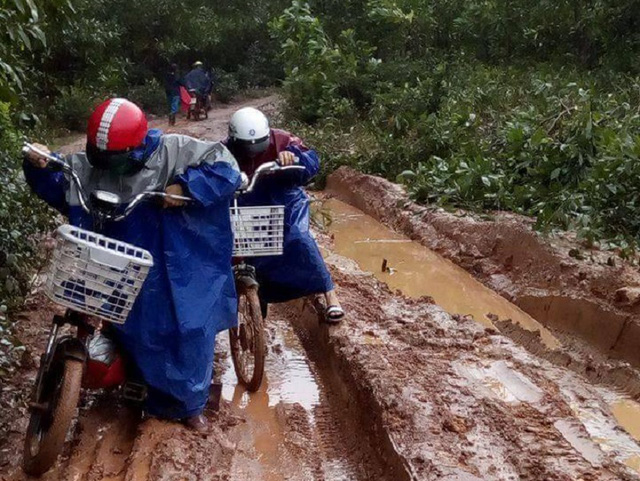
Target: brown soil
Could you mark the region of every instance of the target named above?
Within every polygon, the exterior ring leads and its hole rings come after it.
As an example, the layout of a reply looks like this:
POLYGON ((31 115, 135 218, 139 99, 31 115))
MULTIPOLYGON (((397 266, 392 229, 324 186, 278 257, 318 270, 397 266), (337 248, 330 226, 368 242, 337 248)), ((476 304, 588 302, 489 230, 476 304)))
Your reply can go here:
POLYGON ((330 176, 327 191, 442 255, 465 269, 486 285, 520 307, 534 318, 561 335, 571 344, 574 336, 604 354, 640 366, 640 352, 637 348, 640 338, 640 275, 636 268, 625 263, 613 253, 584 247, 569 233, 547 238, 534 231, 532 219, 504 212, 491 213, 490 220, 462 212, 450 213, 440 209, 420 206, 410 201, 401 187, 378 177, 364 175, 344 166, 330 176))
MULTIPOLYGON (((345 382, 352 405, 368 430, 362 434, 377 438, 379 454, 393 474, 393 479, 458 480, 514 479, 531 480, 577 480, 638 479, 629 470, 599 454, 596 462, 587 461, 556 427, 556 423, 575 422, 581 438, 589 440, 585 428, 576 420, 567 397, 561 393, 572 389, 567 372, 535 358, 511 341, 464 318, 454 319, 426 299, 407 299, 359 271, 353 264, 338 256, 330 255, 328 259, 350 319, 339 328, 319 327, 317 314, 311 303, 301 301, 288 307, 285 315, 303 332, 311 332, 308 343, 320 348, 331 362, 333 372, 345 382), (497 392, 483 385, 472 373, 491 367, 515 374, 515 378, 524 380, 520 388, 512 387, 516 399, 505 399, 497 392)), ((594 402, 595 394, 581 388, 579 404, 594 402)))
MULTIPOLYGON (((143 418, 140 412, 121 403, 115 393, 85 392, 80 403, 79 413, 57 466, 42 479, 143 481, 148 480, 384 480, 639 480, 640 476, 631 468, 640 458, 640 446, 616 424, 603 385, 609 376, 600 358, 588 368, 589 347, 549 352, 537 335, 502 320, 494 322, 504 335, 462 316, 448 315, 428 297, 413 299, 391 290, 348 259, 335 254, 331 236, 321 232, 317 234, 349 317, 338 328, 319 323, 321 307, 311 298, 271 307, 267 321, 268 350, 264 388, 250 396, 234 384, 221 333, 216 380, 222 379, 227 390, 218 412, 207 410, 212 432, 199 436, 179 424, 143 418)), ((589 295, 593 303, 604 310, 618 285, 633 285, 630 268, 584 264, 564 256, 567 267, 554 267, 560 247, 546 247, 521 219, 497 220, 512 223, 498 229, 474 219, 456 218, 409 204, 400 189, 381 180, 343 170, 331 178, 330 187, 348 200, 448 256, 515 301, 541 292, 579 300, 580 286, 600 287, 601 296, 589 295), (537 270, 527 264, 538 249, 541 265, 537 270), (569 282, 570 274, 586 271, 577 282, 569 282), (516 227, 520 226, 520 247, 514 243, 516 227), (529 283, 525 289, 514 282, 518 277, 529 283)), ((37 294, 17 320, 15 334, 27 347, 15 374, 4 380, 0 394, 0 480, 21 480, 20 452, 27 421, 26 398, 32 384, 54 306, 37 294)), ((214 139, 224 137, 225 121, 237 105, 214 111, 208 121, 178 123, 177 131, 214 139)), ((629 366, 614 371, 631 386, 637 372, 629 366)), ((277 97, 243 103, 276 109, 277 97)), ((549 318, 565 312, 549 300, 549 318)), ((613 306, 613 312, 631 317, 633 309, 613 306)), ((585 307, 586 326, 599 316, 585 307)))

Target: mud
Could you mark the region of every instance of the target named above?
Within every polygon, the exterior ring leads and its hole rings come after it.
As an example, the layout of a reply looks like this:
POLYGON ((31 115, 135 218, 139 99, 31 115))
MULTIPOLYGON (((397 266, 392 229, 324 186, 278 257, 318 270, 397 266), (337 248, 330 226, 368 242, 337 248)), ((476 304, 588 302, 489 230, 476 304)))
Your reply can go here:
POLYGON ((361 269, 371 272, 390 287, 414 298, 429 296, 450 314, 469 315, 487 327, 495 327, 491 319, 509 319, 532 331, 539 331, 546 346, 553 349, 560 345, 559 341, 535 319, 483 285, 461 268, 430 250, 385 227, 355 208, 336 199, 328 199, 317 208, 328 214, 331 220, 326 227, 332 236, 335 252, 355 260, 361 269))
POLYGON ((515 304, 559 336, 563 342, 571 342, 572 338, 583 340, 607 356, 627 361, 640 367, 640 321, 638 315, 640 307, 640 275, 634 267, 618 258, 614 252, 600 251, 595 247, 587 248, 580 244, 570 232, 545 238, 533 230, 533 219, 498 211, 488 216, 476 216, 462 211, 450 213, 438 208, 420 206, 411 202, 402 188, 381 178, 361 174, 344 166, 329 177, 327 191, 390 226, 462 267, 487 286, 515 304))
MULTIPOLYGON (((343 212, 317 234, 348 316, 341 326, 331 328, 319 322, 321 309, 313 298, 270 307, 268 322, 268 352, 265 381, 259 392, 250 395, 237 385, 225 348, 226 333, 220 333, 215 378, 223 384, 220 411, 206 410, 212 430, 204 436, 189 431, 181 425, 147 418, 138 409, 122 404, 113 393, 85 393, 60 462, 42 479, 135 481, 152 480, 413 480, 638 480, 640 467, 636 397, 640 395, 640 385, 635 368, 593 351, 588 340, 579 341, 554 328, 547 332, 535 322, 553 323, 510 304, 451 263, 424 249, 427 236, 418 243, 377 226, 360 212, 343 205, 343 212), (380 252, 385 252, 387 267, 383 273, 380 252), (558 346, 549 346, 556 335, 558 346)), ((27 346, 14 375, 3 381, 0 397, 0 479, 25 480, 19 468, 21 447, 27 420, 26 401, 54 307, 37 294, 17 322, 15 335, 27 346)), ((388 216, 403 213, 398 204, 404 194, 389 183, 382 191, 378 182, 354 177, 347 198, 359 206, 358 194, 366 183, 372 181, 369 211, 379 204, 389 225, 402 225, 388 216), (391 197, 395 203, 382 206, 391 197)), ((462 244, 464 230, 460 230, 458 256, 474 265, 490 259, 495 267, 494 289, 513 301, 525 296, 514 286, 508 271, 469 244, 462 244)), ((225 122, 236 105, 215 111, 210 120, 196 123, 179 122, 175 130, 214 139, 224 137, 225 122)), ((526 294, 577 298, 574 291, 538 288, 526 294)), ((277 109, 277 96, 241 103, 277 109)), ((618 303, 634 304, 634 292, 617 295, 618 303)), ((584 310, 585 324, 594 323, 599 311, 584 310)), ((549 303, 549 318, 561 317, 562 309, 549 303)), ((446 236, 436 237, 442 244, 434 250, 448 253, 446 236)), ((594 302, 603 310, 609 306, 600 296, 594 302)), ((540 273, 532 272, 525 279, 537 279, 540 273)), ((455 256, 445 256, 467 269, 455 256)))
POLYGON ((639 447, 633 438, 620 429, 609 408, 609 400, 621 395, 600 387, 591 387, 570 371, 540 360, 510 340, 464 317, 454 319, 437 306, 421 300, 403 297, 361 271, 351 262, 330 252, 327 256, 349 314, 349 322, 338 328, 316 327, 318 316, 309 302, 291 306, 291 320, 305 331, 311 329, 315 344, 321 346, 338 377, 349 380, 351 395, 359 406, 365 406, 370 428, 386 434, 390 450, 381 455, 388 463, 403 466, 401 479, 637 479, 637 475, 625 463, 633 465, 639 447), (599 419, 597 426, 608 426, 600 433, 588 430, 594 426, 585 419, 599 419), (615 445, 625 450, 609 449, 615 445))

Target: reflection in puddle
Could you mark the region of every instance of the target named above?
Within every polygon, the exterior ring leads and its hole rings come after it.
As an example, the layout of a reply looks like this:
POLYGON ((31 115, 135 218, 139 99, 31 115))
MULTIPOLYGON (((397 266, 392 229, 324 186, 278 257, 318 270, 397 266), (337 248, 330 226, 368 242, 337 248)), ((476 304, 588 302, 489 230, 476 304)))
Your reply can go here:
MULTIPOLYGON (((230 356, 226 359, 227 365, 222 378, 223 388, 222 395, 223 399, 230 401, 236 406, 242 408, 247 408, 251 405, 259 405, 264 409, 271 408, 281 402, 292 404, 297 403, 301 405, 312 414, 313 407, 319 404, 319 391, 315 377, 310 368, 302 347, 293 331, 276 329, 274 338, 269 349, 278 351, 278 355, 268 355, 266 360, 265 375, 263 382, 258 392, 252 394, 236 385, 237 380, 230 356)), ((228 344, 228 338, 225 342, 225 349, 228 344)))
MULTIPOLYGON (((256 393, 250 393, 238 384, 230 355, 227 356, 225 370, 221 380, 223 384, 222 398, 231 403, 233 407, 243 411, 253 440, 253 445, 262 469, 264 480, 282 480, 292 468, 291 464, 284 461, 287 456, 284 446, 285 436, 283 429, 284 420, 279 416, 277 407, 279 403, 300 404, 309 414, 312 420, 313 409, 320 401, 318 385, 305 357, 303 349, 294 333, 288 329, 284 331, 276 328, 274 338, 270 344, 265 366, 265 373, 261 387, 256 393), (272 354, 274 349, 278 351, 277 355, 272 354)), ((219 339, 220 348, 228 352, 228 337, 225 332, 219 339)))
POLYGON ((327 228, 334 238, 335 250, 338 254, 355 260, 362 270, 371 272, 392 289, 399 289, 405 294, 412 297, 431 296, 437 304, 450 313, 467 314, 486 326, 492 326, 491 320, 487 318, 487 313, 495 314, 501 319, 510 319, 528 330, 540 331, 543 342, 550 348, 557 348, 560 344, 550 332, 528 314, 476 280, 464 270, 425 247, 391 230, 355 208, 336 199, 327 199, 322 207, 330 213, 332 221, 327 228), (387 260, 386 272, 381 272, 384 259, 387 260))

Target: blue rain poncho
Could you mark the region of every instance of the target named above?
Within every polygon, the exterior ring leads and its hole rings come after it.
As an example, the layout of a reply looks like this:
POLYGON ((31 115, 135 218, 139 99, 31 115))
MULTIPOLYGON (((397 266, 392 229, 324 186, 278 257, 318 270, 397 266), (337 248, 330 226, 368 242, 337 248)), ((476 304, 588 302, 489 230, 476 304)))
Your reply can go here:
MULTIPOLYGON (((263 177, 252 193, 241 196, 238 205, 285 205, 285 221, 283 255, 251 258, 248 261, 255 266, 260 287, 260 298, 269 303, 283 302, 313 294, 324 293, 335 288, 318 247, 310 231, 310 201, 302 186, 308 183, 319 171, 319 160, 316 152, 307 148, 300 139, 287 132, 271 128, 270 144, 266 152, 254 159, 243 159, 237 154, 241 169, 251 175, 260 164, 277 159, 279 153, 286 149, 298 157, 301 165, 305 167, 305 171, 294 171, 278 173, 268 177, 263 177)), ((233 144, 226 141, 233 153, 233 144)))
MULTIPOLYGON (((123 221, 105 223, 100 233, 149 250, 153 256, 154 263, 126 323, 122 325, 114 325, 117 339, 132 367, 148 386, 147 410, 150 414, 164 418, 180 419, 201 413, 207 401, 212 377, 215 337, 218 332, 236 326, 237 302, 231 265, 232 243, 229 209, 234 192, 240 184, 240 176, 235 160, 221 143, 203 142, 183 135, 163 135, 158 131, 151 130, 138 154, 148 157, 144 170, 130 177, 120 177, 110 173, 93 169, 82 152, 69 156, 64 160, 77 170, 87 192, 99 189, 117 193, 126 201, 144 190, 164 190, 167 185, 178 182, 194 201, 185 207, 164 209, 152 202, 142 203, 123 221)), ((62 173, 33 167, 25 161, 24 170, 28 183, 40 197, 69 218, 71 224, 93 231, 92 218, 80 208, 76 189, 62 173)))
POLYGON ((198 94, 203 96, 208 95, 211 91, 212 84, 211 79, 208 73, 201 67, 196 67, 185 75, 184 80, 184 84, 188 89, 192 89, 196 90, 198 94))

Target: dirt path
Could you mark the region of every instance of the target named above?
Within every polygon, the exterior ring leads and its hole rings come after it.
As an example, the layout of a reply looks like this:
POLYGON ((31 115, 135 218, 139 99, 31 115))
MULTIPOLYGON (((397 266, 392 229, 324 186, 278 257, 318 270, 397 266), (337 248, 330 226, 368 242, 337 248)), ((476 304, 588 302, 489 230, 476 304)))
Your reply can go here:
MULTIPOLYGON (((177 424, 142 418, 135 409, 122 405, 112 393, 86 393, 60 463, 42 479, 78 481, 211 480, 460 480, 639 480, 640 460, 638 405, 615 385, 550 357, 549 343, 564 346, 564 338, 551 329, 540 337, 529 329, 542 329, 536 316, 531 317, 443 258, 348 205, 320 196, 327 221, 316 233, 348 313, 348 321, 334 329, 321 324, 314 300, 306 299, 270 308, 268 323, 268 352, 265 381, 259 392, 250 395, 237 385, 227 354, 226 332, 218 337, 215 381, 223 385, 220 411, 207 410, 213 429, 205 436, 194 434, 177 424), (498 323, 513 317, 510 329, 498 323)), ((15 334, 27 347, 17 374, 2 386, 0 397, 0 479, 25 480, 19 468, 21 445, 27 420, 26 399, 46 337, 50 315, 55 308, 37 294, 17 321, 15 334)), ((227 118, 239 104, 213 111, 209 120, 196 123, 181 120, 173 130, 211 139, 224 138, 227 118)), ((357 205, 375 203, 355 189, 358 179, 352 176, 349 201, 357 205)), ((241 103, 276 111, 278 99, 274 96, 241 103)), ((80 140, 64 148, 68 151, 83 146, 80 140)), ((625 375, 632 378, 636 371, 627 365, 625 375)))

